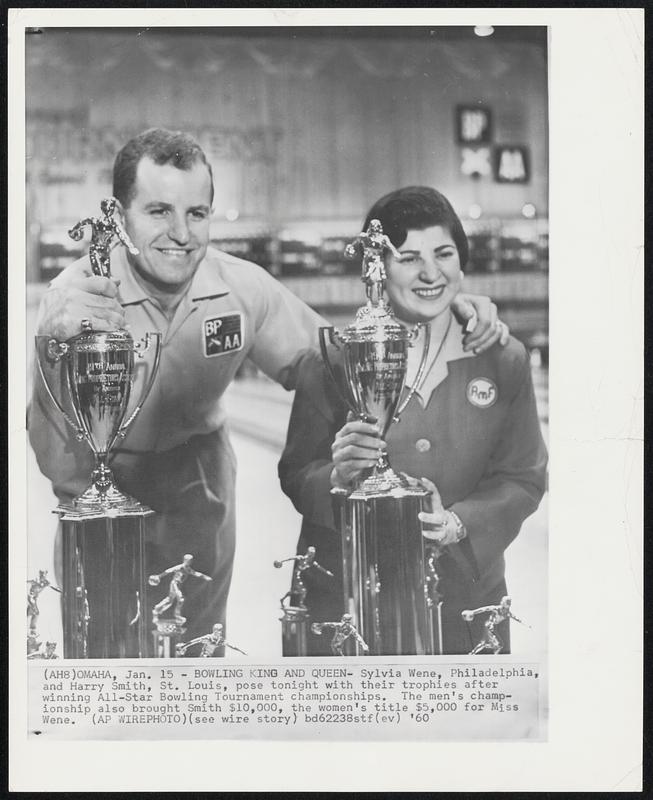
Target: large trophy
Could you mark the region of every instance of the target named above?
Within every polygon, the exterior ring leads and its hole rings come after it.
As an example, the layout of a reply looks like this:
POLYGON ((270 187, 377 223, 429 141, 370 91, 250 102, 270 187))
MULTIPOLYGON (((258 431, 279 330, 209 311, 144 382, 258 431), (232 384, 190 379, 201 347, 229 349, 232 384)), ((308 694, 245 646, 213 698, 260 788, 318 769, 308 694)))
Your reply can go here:
MULTIPOLYGON (((433 544, 423 537, 418 515, 426 506, 430 492, 418 482, 394 471, 384 451, 375 465, 352 490, 332 489, 334 510, 342 538, 345 608, 372 655, 436 654, 442 651, 440 624, 440 597, 433 589, 435 585, 433 544)), ((320 345, 325 365, 348 406, 360 420, 378 423, 383 439, 392 423, 397 421, 419 386, 426 369, 430 332, 427 325, 419 368, 413 385, 404 395, 408 349, 417 337, 420 328, 409 330, 397 321, 383 298, 386 276, 383 258, 387 250, 396 251, 377 220, 373 220, 368 229, 346 248, 345 255, 352 258, 362 254, 362 279, 366 286, 367 304, 358 310, 355 320, 340 333, 332 327, 320 328, 320 345), (328 344, 341 352, 345 382, 338 380, 330 358, 328 344)), ((363 650, 357 642, 355 654, 362 655, 363 650)))
MULTIPOLYGON (((54 511, 61 517, 63 532, 63 596, 64 656, 76 658, 131 657, 146 655, 146 639, 143 517, 153 512, 146 506, 121 491, 116 485, 108 462, 112 449, 122 439, 140 411, 151 389, 158 369, 161 337, 159 333, 149 333, 137 343, 127 330, 94 331, 89 320, 81 320, 81 333, 64 342, 43 336, 36 336, 37 364, 48 395, 80 441, 86 441, 96 458, 88 487, 71 502, 60 504, 54 511), (129 413, 129 403, 135 371, 135 355, 141 358, 153 342, 155 346, 148 377, 141 397, 129 413), (60 384, 62 397, 58 399, 52 384, 60 384)), ((111 241, 116 237, 133 253, 138 253, 114 216, 115 200, 111 198, 102 202, 103 217, 83 219, 68 232, 73 239, 81 240, 83 227, 90 225, 92 237, 89 255, 94 274, 109 277, 111 241)))

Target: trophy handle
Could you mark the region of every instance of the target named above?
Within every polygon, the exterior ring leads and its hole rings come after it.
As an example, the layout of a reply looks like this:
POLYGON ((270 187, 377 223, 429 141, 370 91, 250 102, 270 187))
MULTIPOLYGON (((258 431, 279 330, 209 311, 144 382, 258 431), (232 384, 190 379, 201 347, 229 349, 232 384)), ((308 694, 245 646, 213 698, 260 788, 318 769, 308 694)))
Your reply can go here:
POLYGON ((421 385, 425 373, 430 343, 430 323, 424 323, 416 326, 413 331, 413 335, 416 339, 420 327, 424 327, 425 337, 422 355, 417 374, 409 391, 403 402, 401 402, 396 411, 393 420, 394 422, 398 422, 401 414, 405 409, 417 390, 421 385))
MULTIPOLYGON (((154 334, 147 332, 142 340, 133 343, 133 349, 141 359, 144 355, 144 353, 148 351, 151 345, 152 336, 158 337, 159 347, 160 345, 160 333, 154 333, 154 334)), ((149 393, 149 387, 148 390, 149 393)))
POLYGON ((146 333, 144 340, 134 343, 134 349, 141 358, 149 348, 153 337, 156 343, 156 349, 150 378, 143 392, 139 401, 131 414, 122 424, 116 433, 106 451, 110 451, 117 438, 124 438, 128 428, 141 410, 153 386, 159 367, 161 351, 161 340, 162 336, 160 332, 146 333))
POLYGON ((360 413, 351 399, 343 392, 337 379, 328 355, 327 344, 327 339, 336 349, 340 349, 337 342, 337 332, 333 326, 319 327, 319 339, 321 355, 330 377, 335 387, 337 392, 345 404, 355 415, 360 417, 360 413))
MULTIPOLYGON (((85 430, 78 421, 73 420, 56 397, 45 375, 41 362, 39 341, 42 337, 36 336, 36 363, 42 382, 51 401, 69 425, 75 432, 76 438, 80 441, 89 438, 85 430)), ((53 338, 49 338, 47 344, 47 353, 50 359, 57 363, 68 353, 69 345, 65 342, 59 342, 53 338)))

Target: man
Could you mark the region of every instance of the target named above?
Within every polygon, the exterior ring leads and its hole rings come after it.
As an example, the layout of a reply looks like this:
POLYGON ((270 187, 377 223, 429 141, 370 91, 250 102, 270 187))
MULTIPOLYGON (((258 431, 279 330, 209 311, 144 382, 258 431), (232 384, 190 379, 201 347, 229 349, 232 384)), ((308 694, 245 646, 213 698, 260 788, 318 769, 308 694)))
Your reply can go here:
MULTIPOLYGON (((261 267, 209 248, 209 221, 214 191, 212 171, 200 146, 187 134, 152 128, 131 139, 115 157, 113 186, 119 220, 138 255, 118 245, 111 257, 112 279, 92 274, 88 256, 74 263, 53 281, 43 297, 38 318, 38 333, 63 341, 81 332, 81 320, 88 319, 97 331, 128 326, 136 340, 149 331, 162 332, 161 366, 151 394, 120 448, 115 450, 112 466, 119 487, 158 512, 146 521, 146 564, 175 563, 178 552, 191 552, 213 579, 210 599, 197 596, 197 585, 188 588, 188 629, 191 636, 209 629, 216 619, 224 620, 235 549, 235 461, 228 435, 222 395, 247 356, 264 372, 287 389, 294 389, 294 366, 303 350, 317 347, 317 329, 324 321, 261 267)), ((41 469, 51 480, 58 499, 68 501, 85 487, 93 465, 90 449, 74 437, 48 399, 40 378, 36 378, 29 423, 30 437, 41 469)), ((471 303, 460 297, 456 308, 465 320, 478 313, 478 323, 466 340, 466 347, 483 350, 500 337, 495 307, 482 297, 471 303)), ((134 395, 139 396, 147 368, 136 369, 134 395)))

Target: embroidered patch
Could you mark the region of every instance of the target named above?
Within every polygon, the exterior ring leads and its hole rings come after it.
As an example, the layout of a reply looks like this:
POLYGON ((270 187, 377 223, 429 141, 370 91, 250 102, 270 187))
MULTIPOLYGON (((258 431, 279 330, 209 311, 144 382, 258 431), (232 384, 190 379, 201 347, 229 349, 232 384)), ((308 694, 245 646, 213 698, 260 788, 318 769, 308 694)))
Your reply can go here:
POLYGON ((242 316, 241 312, 233 312, 204 320, 203 325, 204 351, 205 357, 217 356, 241 350, 243 345, 242 316))
POLYGON ((466 395, 469 402, 473 405, 480 408, 487 408, 493 405, 496 401, 498 397, 498 391, 495 383, 490 379, 483 377, 479 377, 470 381, 467 386, 466 395))

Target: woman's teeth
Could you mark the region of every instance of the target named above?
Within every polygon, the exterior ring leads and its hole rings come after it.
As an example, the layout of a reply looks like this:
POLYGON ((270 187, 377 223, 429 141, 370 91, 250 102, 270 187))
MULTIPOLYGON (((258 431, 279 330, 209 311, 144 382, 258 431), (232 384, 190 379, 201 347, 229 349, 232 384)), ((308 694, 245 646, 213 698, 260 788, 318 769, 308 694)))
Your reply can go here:
POLYGON ((427 299, 431 299, 439 297, 443 292, 445 287, 441 284, 440 286, 431 288, 420 288, 412 290, 420 297, 427 299))

